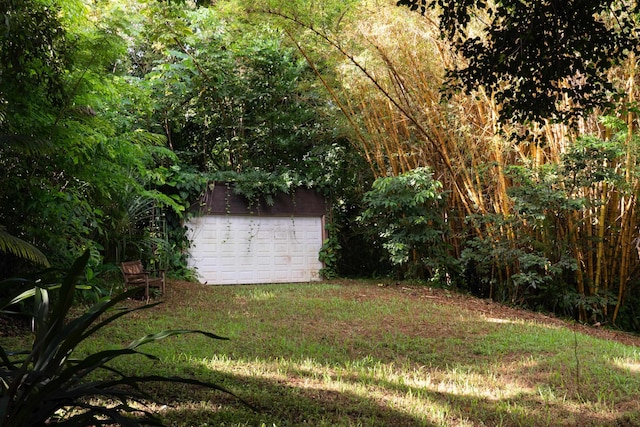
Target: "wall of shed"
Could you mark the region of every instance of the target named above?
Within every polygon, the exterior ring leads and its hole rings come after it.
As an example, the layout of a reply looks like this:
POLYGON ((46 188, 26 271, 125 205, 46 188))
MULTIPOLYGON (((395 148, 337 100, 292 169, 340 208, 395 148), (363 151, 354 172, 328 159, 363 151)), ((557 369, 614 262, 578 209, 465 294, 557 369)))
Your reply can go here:
POLYGON ((313 190, 303 189, 296 190, 295 195, 281 194, 276 197, 273 205, 249 203, 223 184, 215 184, 192 211, 199 214, 187 222, 188 236, 192 242, 189 259, 189 266, 195 269, 201 283, 215 284, 295 283, 319 280, 322 263, 317 259, 324 239, 324 224, 325 204, 323 198, 313 190))

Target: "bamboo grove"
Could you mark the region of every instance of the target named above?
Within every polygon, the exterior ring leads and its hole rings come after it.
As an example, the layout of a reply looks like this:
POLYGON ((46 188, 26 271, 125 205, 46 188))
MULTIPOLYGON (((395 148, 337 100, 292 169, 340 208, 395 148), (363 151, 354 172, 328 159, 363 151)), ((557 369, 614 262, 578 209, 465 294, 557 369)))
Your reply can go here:
POLYGON ((441 213, 450 228, 446 238, 466 280, 477 285, 482 293, 493 298, 545 308, 576 316, 582 321, 618 323, 624 310, 626 319, 632 318, 633 302, 640 300, 639 219, 636 206, 639 189, 635 103, 638 91, 635 60, 622 65, 611 78, 626 91, 627 99, 620 100, 617 113, 606 115, 596 113, 580 121, 576 127, 549 123, 542 127, 508 129, 497 121, 498 109, 491 94, 478 90, 474 97, 456 93, 445 96, 441 86, 445 68, 458 60, 439 35, 435 21, 380 7, 349 30, 350 40, 336 45, 345 57, 340 76, 343 92, 336 95, 357 131, 356 146, 367 160, 376 176, 396 176, 419 167, 429 167, 448 193, 447 208, 441 213), (356 55, 343 47, 350 43, 363 47, 356 55))

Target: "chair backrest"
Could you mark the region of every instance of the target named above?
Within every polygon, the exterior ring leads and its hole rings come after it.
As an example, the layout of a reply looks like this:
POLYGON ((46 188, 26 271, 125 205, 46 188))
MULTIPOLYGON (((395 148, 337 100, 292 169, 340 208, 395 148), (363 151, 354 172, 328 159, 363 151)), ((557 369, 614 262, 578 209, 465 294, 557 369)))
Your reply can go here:
POLYGON ((120 267, 124 275, 142 274, 144 271, 142 264, 140 260, 135 260, 137 261, 123 262, 121 263, 120 267))

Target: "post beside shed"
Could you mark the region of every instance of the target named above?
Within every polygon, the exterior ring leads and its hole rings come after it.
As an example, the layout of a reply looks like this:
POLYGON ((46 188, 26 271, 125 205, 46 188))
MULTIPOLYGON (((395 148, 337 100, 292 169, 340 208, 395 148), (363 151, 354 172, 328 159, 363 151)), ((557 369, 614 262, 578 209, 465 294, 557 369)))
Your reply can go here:
POLYGON ((280 193, 274 196, 272 205, 266 204, 263 199, 251 201, 233 192, 232 188, 223 183, 215 183, 210 186, 198 205, 192 207, 195 216, 187 221, 186 225, 191 247, 187 265, 196 270, 199 281, 212 285, 305 282, 320 280, 320 270, 323 266, 319 259, 319 253, 325 237, 324 226, 326 207, 324 199, 317 191, 305 188, 298 188, 290 194, 280 193))

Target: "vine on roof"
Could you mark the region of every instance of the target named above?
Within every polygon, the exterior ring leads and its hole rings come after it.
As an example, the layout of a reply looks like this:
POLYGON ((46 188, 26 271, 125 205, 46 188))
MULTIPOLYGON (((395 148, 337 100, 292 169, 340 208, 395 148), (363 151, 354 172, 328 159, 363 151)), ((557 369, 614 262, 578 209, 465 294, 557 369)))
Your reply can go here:
POLYGON ((268 206, 274 206, 274 197, 279 193, 283 193, 288 194, 294 197, 295 189, 300 187, 313 188, 313 181, 302 178, 297 173, 289 171, 280 174, 272 172, 268 172, 257 169, 246 172, 222 171, 211 174, 210 177, 211 181, 229 184, 234 194, 242 196, 248 200, 250 208, 258 205, 262 200, 268 206))

